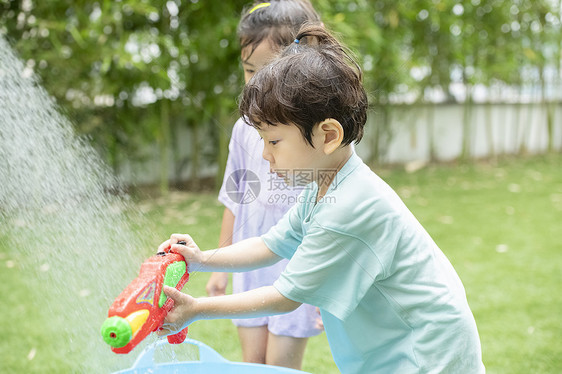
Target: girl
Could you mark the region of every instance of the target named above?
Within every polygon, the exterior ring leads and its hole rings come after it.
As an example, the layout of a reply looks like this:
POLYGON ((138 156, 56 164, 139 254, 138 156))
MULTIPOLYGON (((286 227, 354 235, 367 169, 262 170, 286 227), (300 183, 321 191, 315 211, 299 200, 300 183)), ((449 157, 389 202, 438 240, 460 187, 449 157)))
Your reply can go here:
MULTIPOLYGON (((270 173, 269 164, 262 158, 263 142, 255 129, 246 125, 240 118, 234 126, 229 146, 229 155, 221 189, 219 193, 219 201, 225 206, 220 237, 220 247, 248 238, 264 234, 281 218, 294 202, 300 191, 288 187, 281 179, 270 173)), ((289 367, 300 370, 308 338, 319 334, 322 330, 316 323, 320 317, 315 307, 304 305, 287 315, 267 316, 251 319, 232 319, 237 327, 244 361, 289 367)), ((307 21, 319 21, 319 17, 308 0, 280 0, 263 3, 256 3, 244 10, 238 28, 244 77, 246 82, 262 67, 272 60, 274 55, 293 41, 300 27, 307 21)), ((288 261, 284 260, 270 267, 249 272, 233 274, 233 292, 237 293, 272 284, 282 272, 288 261)), ((207 284, 207 291, 210 296, 224 295, 228 281, 228 273, 213 273, 207 284)))
POLYGON ((321 26, 306 26, 300 31, 292 45, 285 50, 283 56, 255 74, 245 87, 240 101, 240 112, 250 125, 257 128, 265 143, 263 155, 272 169, 295 181, 296 172, 304 168, 314 170, 313 183, 301 195, 296 205, 268 233, 220 249, 201 251, 188 235, 174 234, 158 250, 170 250, 184 256, 192 271, 247 270, 271 264, 282 258, 290 258, 289 264, 273 285, 238 294, 211 298, 194 298, 167 286, 164 292, 175 300, 175 305, 167 317, 160 335, 170 334, 199 319, 260 316, 291 311, 305 302, 319 307, 335 362, 342 373, 484 373, 478 331, 461 282, 450 262, 392 189, 363 163, 349 145, 361 139, 366 118, 367 100, 359 68, 335 39, 321 26), (187 245, 178 245, 179 240, 185 240, 187 245))

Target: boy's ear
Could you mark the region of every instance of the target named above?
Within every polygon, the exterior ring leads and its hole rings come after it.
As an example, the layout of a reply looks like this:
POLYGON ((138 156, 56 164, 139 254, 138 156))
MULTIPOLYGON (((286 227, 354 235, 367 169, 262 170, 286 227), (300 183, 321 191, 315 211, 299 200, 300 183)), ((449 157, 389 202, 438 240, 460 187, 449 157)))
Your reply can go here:
POLYGON ((328 118, 319 123, 318 128, 320 132, 323 142, 322 146, 325 154, 330 154, 334 152, 341 144, 343 140, 344 135, 344 131, 342 126, 339 121, 332 118, 328 118))

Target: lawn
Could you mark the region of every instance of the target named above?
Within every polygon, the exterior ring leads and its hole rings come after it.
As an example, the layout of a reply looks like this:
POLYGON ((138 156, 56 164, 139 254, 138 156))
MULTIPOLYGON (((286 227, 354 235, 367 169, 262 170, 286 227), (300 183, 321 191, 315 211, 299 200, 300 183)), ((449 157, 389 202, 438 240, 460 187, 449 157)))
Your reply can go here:
MULTIPOLYGON (((484 362, 488 373, 562 373, 562 294, 559 289, 562 284, 562 241, 559 236, 562 226, 562 155, 553 155, 519 160, 504 160, 496 163, 432 166, 410 174, 396 168, 377 171, 395 189, 450 259, 464 283, 469 301, 477 322, 482 344, 484 362)), ((10 228, 4 227, 0 232, 0 274, 2 306, 0 325, 0 372, 17 373, 76 372, 75 359, 67 353, 77 349, 69 349, 75 342, 52 343, 51 332, 46 324, 65 315, 50 315, 34 302, 22 279, 35 276, 23 266, 25 255, 6 245, 1 235, 8 235, 10 228)), ((173 232, 188 232, 204 250, 213 247, 218 243, 221 209, 214 194, 175 192, 164 198, 135 197, 135 208, 145 216, 142 224, 134 225, 141 232, 151 234, 142 256, 148 256, 156 245, 173 232)), ((190 336, 209 345, 229 360, 240 361, 241 355, 234 326, 225 320, 195 322, 190 328, 190 336)), ((304 370, 314 373, 337 373, 323 334, 310 340, 305 357, 304 370)), ((203 296, 208 273, 193 273, 184 291, 203 296)), ((80 329, 80 321, 69 321, 70 328, 80 329)), ((121 368, 130 367, 130 359, 121 363, 121 368)), ((107 349, 100 340, 101 349, 107 349)), ((139 263, 133 265, 137 271, 139 263)))

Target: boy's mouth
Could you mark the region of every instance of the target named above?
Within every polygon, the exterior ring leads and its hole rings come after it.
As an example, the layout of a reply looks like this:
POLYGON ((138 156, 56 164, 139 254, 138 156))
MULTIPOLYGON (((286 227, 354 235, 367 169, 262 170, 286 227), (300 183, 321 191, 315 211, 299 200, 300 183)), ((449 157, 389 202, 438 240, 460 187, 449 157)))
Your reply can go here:
POLYGON ((270 173, 272 173, 276 174, 277 177, 285 180, 286 181, 287 181, 287 177, 286 172, 276 171, 275 169, 271 168, 270 169, 270 173))
POLYGON ((285 173, 273 170, 271 171, 276 174, 279 178, 283 178, 287 177, 285 175, 285 173))

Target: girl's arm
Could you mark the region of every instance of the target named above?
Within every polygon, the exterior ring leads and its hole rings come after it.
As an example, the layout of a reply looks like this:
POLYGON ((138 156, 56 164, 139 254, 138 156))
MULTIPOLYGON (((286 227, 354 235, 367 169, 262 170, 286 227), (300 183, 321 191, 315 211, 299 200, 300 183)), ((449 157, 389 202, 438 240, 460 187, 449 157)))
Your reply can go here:
POLYGON ((182 255, 188 263, 190 272, 199 271, 203 271, 207 272, 214 271, 228 272, 239 271, 247 271, 271 265, 282 259, 269 249, 260 237, 249 238, 226 247, 205 251, 201 251, 191 237, 185 234, 172 234, 170 239, 164 242, 159 246, 158 251, 170 251, 182 255), (181 241, 185 241, 186 245, 178 244, 181 241))
MULTIPOLYGON (((219 247, 224 247, 232 244, 234 221, 235 217, 231 210, 225 207, 223 215, 219 240, 219 247)), ((213 272, 206 285, 206 291, 209 296, 216 296, 225 295, 228 282, 228 273, 218 272, 213 272)))
POLYGON ((164 286, 164 293, 174 300, 174 306, 166 317, 161 331, 157 334, 161 336, 176 333, 186 326, 197 320, 203 319, 240 318, 248 318, 285 313, 292 311, 298 308, 301 304, 285 297, 271 285, 236 294, 205 298, 195 298, 179 291, 172 287, 164 286))

